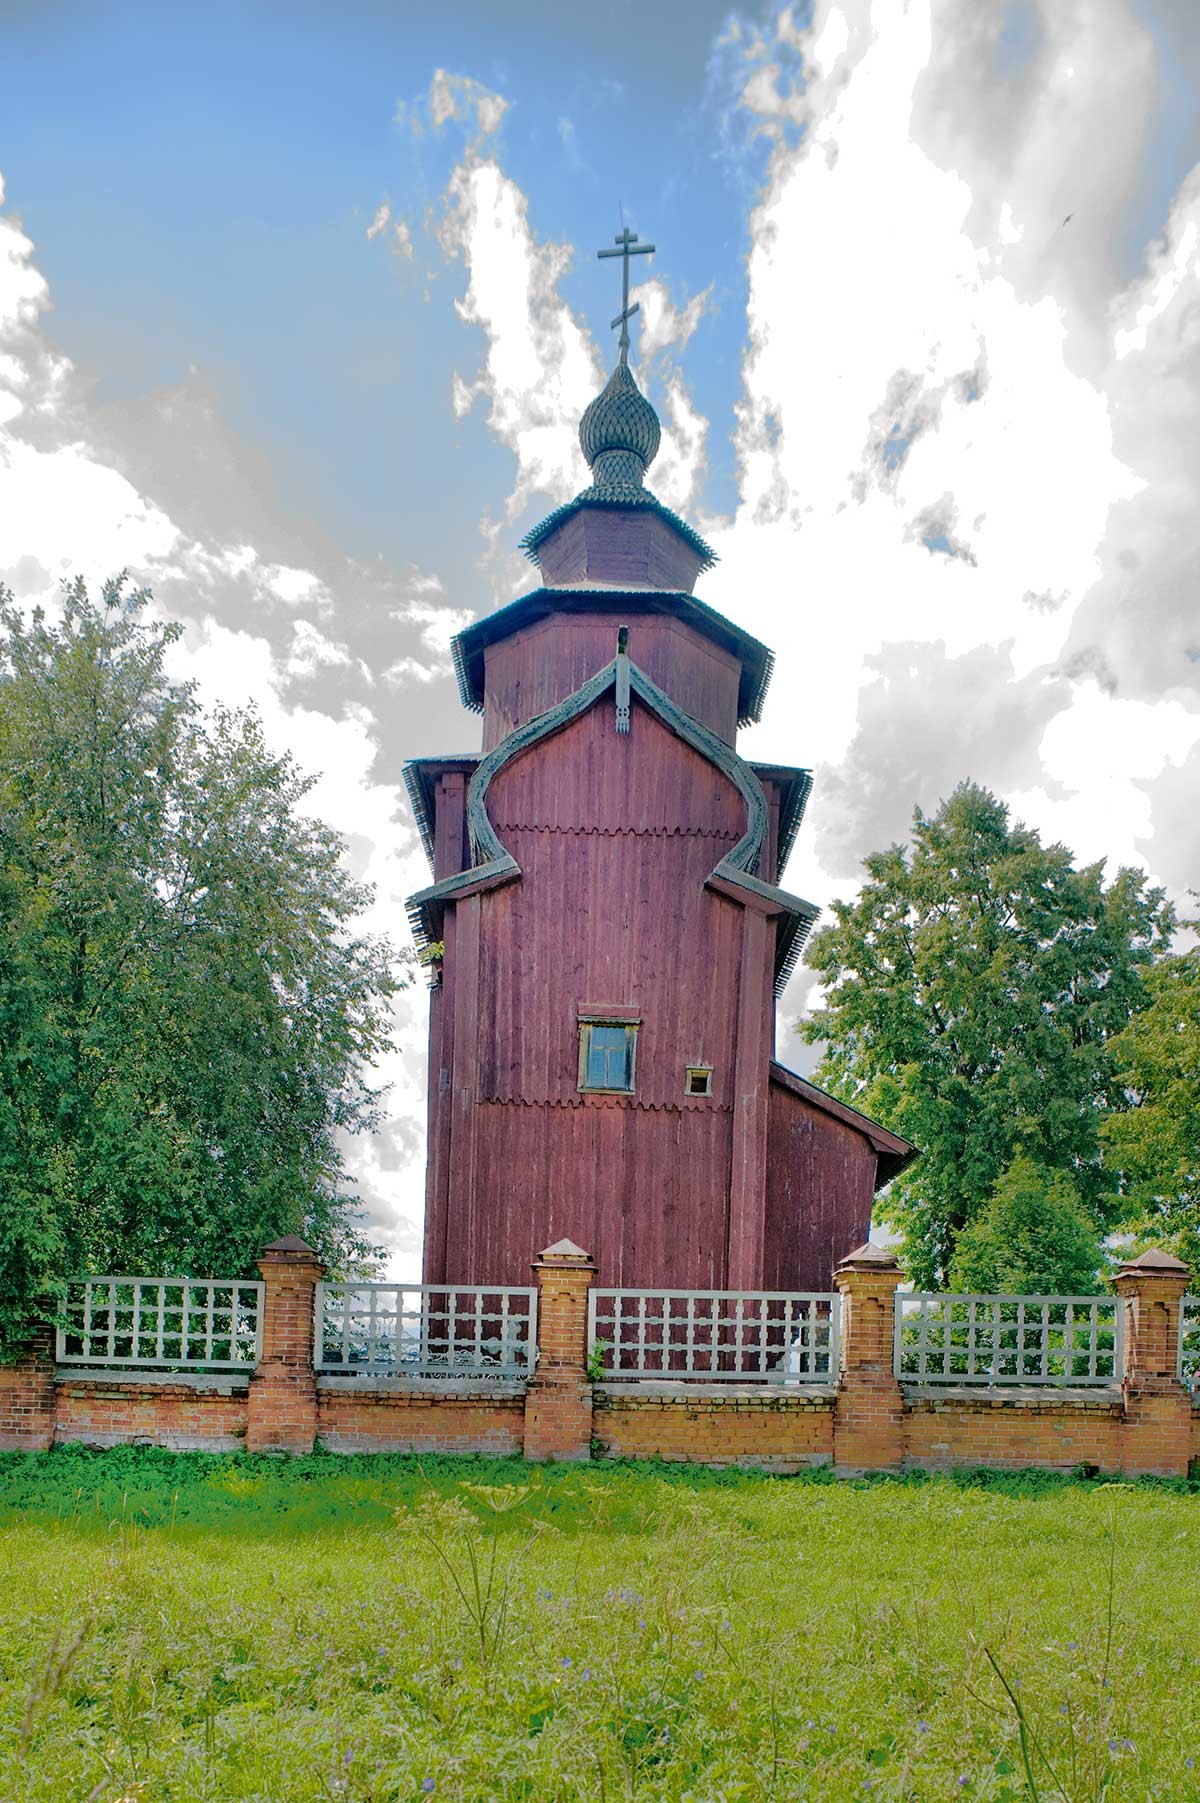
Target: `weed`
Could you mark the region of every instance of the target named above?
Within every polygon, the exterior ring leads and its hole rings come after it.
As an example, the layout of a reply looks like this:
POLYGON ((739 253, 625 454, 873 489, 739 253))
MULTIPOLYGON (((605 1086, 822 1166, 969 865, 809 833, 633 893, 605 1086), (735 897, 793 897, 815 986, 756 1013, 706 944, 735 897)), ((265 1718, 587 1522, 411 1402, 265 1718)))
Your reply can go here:
POLYGON ((1186 1484, 1081 1482, 1050 1474, 919 1475, 866 1485, 643 1463, 541 1468, 514 1460, 177 1455, 155 1449, 0 1458, 0 1795, 6 1803, 143 1802, 416 1803, 426 1796, 462 1803, 626 1803, 626 1799, 924 1803, 959 1796, 997 1803, 1184 1803, 1199 1793, 1200 1697, 1177 1677, 1191 1666, 1200 1601, 1197 1500, 1186 1484))

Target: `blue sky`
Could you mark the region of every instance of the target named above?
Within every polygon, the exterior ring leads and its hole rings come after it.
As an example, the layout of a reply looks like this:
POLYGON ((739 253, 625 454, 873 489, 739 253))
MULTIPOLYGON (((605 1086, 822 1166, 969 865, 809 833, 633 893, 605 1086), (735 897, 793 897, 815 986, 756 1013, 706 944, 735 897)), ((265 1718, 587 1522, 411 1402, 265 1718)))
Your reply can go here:
MULTIPOLYGON (((1200 883, 1200 505, 1200 7, 1187 0, 817 0, 808 5, 488 5, 49 3, 0 7, 0 573, 24 604, 52 604, 63 575, 98 581, 125 563, 185 628, 177 665, 207 699, 258 706, 270 735, 319 777, 313 804, 346 834, 353 868, 378 888, 370 924, 404 939, 403 896, 422 882, 422 856, 399 779, 405 756, 475 747, 479 723, 459 706, 447 647, 454 630, 530 585, 520 533, 586 481, 574 430, 611 361, 620 276, 593 254, 625 221, 660 247, 643 281, 633 363, 663 417, 664 441, 649 484, 701 528, 721 556, 700 592, 777 650, 771 699, 744 750, 816 770, 814 795, 787 882, 822 905, 856 887, 860 861, 966 776, 989 784, 1018 814, 1085 857, 1142 864, 1181 898, 1200 883)), ((423 1002, 404 1000, 390 1119, 353 1160, 398 1269, 414 1268, 423 1153, 423 1002)), ((784 1000, 780 1053, 803 1056, 787 1029, 810 993, 802 972, 784 1000)))

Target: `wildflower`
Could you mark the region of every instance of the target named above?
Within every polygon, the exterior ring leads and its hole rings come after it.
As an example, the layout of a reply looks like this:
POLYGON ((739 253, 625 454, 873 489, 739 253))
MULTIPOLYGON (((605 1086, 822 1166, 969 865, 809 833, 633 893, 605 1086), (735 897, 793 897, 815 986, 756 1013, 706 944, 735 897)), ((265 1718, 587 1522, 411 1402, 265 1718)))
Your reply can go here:
POLYGON ((1078 1643, 1072 1640, 1067 1643, 1067 1650, 1072 1651, 1077 1650, 1077 1645, 1078 1643))
POLYGON ((930 1724, 925 1721, 919 1721, 917 1724, 917 1731, 921 1734, 927 1734, 930 1730, 930 1724))
POLYGON ((422 1792, 428 1794, 436 1791, 436 1780, 431 1776, 424 1778, 421 1786, 422 1792))
POLYGON ((958 1778, 957 1783, 960 1788, 964 1788, 969 1784, 970 1779, 968 1774, 961 1774, 958 1778))
POLYGON ((726 1633, 731 1632, 731 1624, 727 1619, 721 1622, 721 1632, 726 1633))
POLYGON ((564 1669, 571 1667, 572 1663, 572 1659, 568 1656, 564 1656, 561 1661, 561 1664, 564 1669))
POLYGON ((1184 1762, 1186 1768, 1191 1769, 1195 1767, 1195 1761, 1194 1757, 1190 1756, 1184 1762))
POLYGON ((1060 1705, 1060 1713, 1065 1714, 1069 1713, 1068 1704, 1065 1702, 1060 1705))
POLYGON ((591 1679, 592 1673, 590 1668, 583 1668, 580 1675, 582 1680, 586 1681, 591 1679))
POLYGON ((1134 1751, 1134 1744, 1131 1739, 1125 1738, 1122 1743, 1124 1750, 1130 1751, 1134 1751))
POLYGON ((1118 1751, 1120 1747, 1120 1741, 1115 1738, 1111 1738, 1108 1742, 1108 1748, 1110 1752, 1118 1751))
POLYGON ((695 1673, 695 1681, 702 1682, 706 1676, 703 1670, 697 1670, 695 1673))

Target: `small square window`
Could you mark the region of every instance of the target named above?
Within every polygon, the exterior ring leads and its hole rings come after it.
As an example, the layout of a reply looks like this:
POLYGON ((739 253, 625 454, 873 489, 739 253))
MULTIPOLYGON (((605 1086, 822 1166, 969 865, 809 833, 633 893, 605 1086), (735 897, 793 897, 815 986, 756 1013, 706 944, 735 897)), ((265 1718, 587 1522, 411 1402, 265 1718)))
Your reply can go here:
POLYGON ((633 1091, 637 1026, 632 1023, 580 1022, 579 1090, 629 1093, 633 1091))
POLYGON ((712 1096, 712 1068, 702 1066, 688 1067, 686 1075, 685 1092, 686 1096, 712 1096))

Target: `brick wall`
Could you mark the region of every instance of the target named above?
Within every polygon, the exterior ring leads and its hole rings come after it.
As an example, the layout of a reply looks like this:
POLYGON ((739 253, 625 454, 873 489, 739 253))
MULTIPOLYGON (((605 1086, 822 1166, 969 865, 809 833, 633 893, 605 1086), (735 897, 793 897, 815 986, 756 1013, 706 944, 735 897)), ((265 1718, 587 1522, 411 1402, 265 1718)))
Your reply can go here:
POLYGON ((343 1453, 388 1451, 397 1452, 520 1454, 524 1443, 525 1385, 483 1384, 417 1388, 365 1388, 359 1379, 321 1378, 317 1385, 317 1436, 322 1448, 343 1453))
POLYGON ((834 1390, 814 1386, 812 1392, 783 1394, 753 1386, 690 1383, 685 1386, 646 1383, 633 1385, 597 1385, 594 1394, 593 1433, 605 1457, 650 1458, 715 1465, 742 1465, 791 1473, 807 1466, 832 1463, 834 1452, 834 1390))
POLYGON ((903 1463, 906 1468, 946 1469, 953 1466, 980 1465, 1003 1469, 1096 1467, 1105 1473, 1122 1470, 1123 1399, 1119 1389, 1058 1392, 1016 1388, 1000 1393, 963 1390, 948 1394, 931 1388, 910 1390, 905 1394, 903 1463))
POLYGON ((25 1356, 10 1365, 0 1366, 0 1448, 43 1450, 53 1442, 56 1402, 52 1354, 53 1334, 46 1329, 32 1341, 25 1356))
POLYGON ((57 1382, 54 1442, 107 1446, 143 1442, 180 1450, 230 1451, 240 1448, 246 1436, 249 1386, 246 1378, 199 1378, 187 1373, 167 1382, 150 1373, 131 1377, 107 1373, 95 1376, 71 1375, 57 1382))

